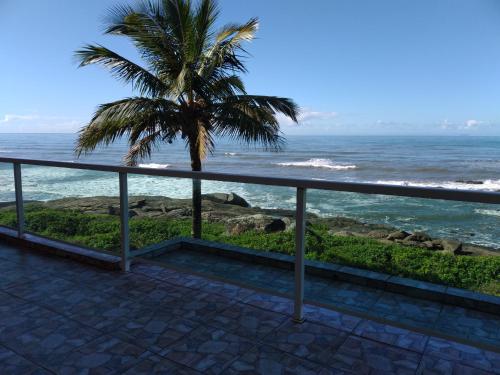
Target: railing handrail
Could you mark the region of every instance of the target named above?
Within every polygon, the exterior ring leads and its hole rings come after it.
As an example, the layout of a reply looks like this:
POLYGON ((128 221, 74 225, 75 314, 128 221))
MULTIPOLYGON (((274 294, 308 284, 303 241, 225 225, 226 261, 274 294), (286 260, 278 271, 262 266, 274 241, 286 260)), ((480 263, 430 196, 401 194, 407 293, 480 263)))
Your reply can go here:
POLYGON ((264 185, 335 191, 369 194, 444 200, 494 204, 500 204, 500 192, 495 192, 423 187, 367 183, 291 178, 261 176, 212 172, 197 172, 185 170, 163 169, 155 169, 151 168, 72 162, 0 157, 0 163, 8 163, 87 170, 155 176, 177 178, 183 178, 264 185))
POLYGON ((458 190, 360 183, 282 178, 207 172, 199 172, 165 169, 157 169, 69 162, 0 157, 0 163, 9 163, 13 164, 18 237, 22 239, 24 231, 24 218, 21 164, 29 165, 44 166, 118 173, 119 177, 121 246, 122 269, 128 272, 130 264, 130 242, 129 235, 128 186, 127 179, 129 174, 136 174, 154 176, 208 180, 265 185, 282 186, 296 189, 295 232, 295 275, 293 320, 301 323, 304 319, 303 309, 304 297, 304 271, 305 244, 306 190, 312 189, 398 196, 473 202, 500 204, 500 193, 495 192, 458 190))

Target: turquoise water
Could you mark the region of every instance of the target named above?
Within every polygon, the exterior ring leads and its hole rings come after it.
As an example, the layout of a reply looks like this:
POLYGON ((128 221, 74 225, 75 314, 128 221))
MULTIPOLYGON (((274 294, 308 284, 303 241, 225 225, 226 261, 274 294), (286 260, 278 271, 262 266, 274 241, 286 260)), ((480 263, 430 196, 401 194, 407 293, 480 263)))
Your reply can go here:
MULTIPOLYGON (((500 137, 289 137, 286 149, 280 153, 268 152, 221 140, 216 151, 205 163, 205 170, 233 173, 346 181, 351 181, 495 191, 500 190, 500 137)), ((371 222, 391 224, 408 230, 425 230, 436 236, 457 238, 468 242, 500 248, 500 207, 489 205, 343 193, 310 191, 308 197, 308 210, 326 216, 347 216, 371 222)), ((53 168, 24 166, 23 171, 23 187, 25 199, 47 200, 71 196, 117 195, 118 183, 116 174, 53 168)), ((73 152, 75 136, 70 134, 1 134, 0 139, 0 156, 71 161, 77 160, 73 152)), ((252 205, 273 208, 294 208, 294 191, 290 189, 206 181, 202 184, 205 193, 233 191, 245 197, 252 205)), ((137 176, 130 176, 129 183, 130 193, 184 197, 190 197, 190 180, 137 176)), ((162 147, 150 160, 144 161, 143 165, 158 168, 189 169, 189 163, 184 144, 179 143, 162 147)), ((81 158, 84 162, 120 164, 127 145, 122 142, 105 149, 99 149, 93 155, 81 158)), ((0 164, 0 202, 13 200, 12 166, 0 164)))

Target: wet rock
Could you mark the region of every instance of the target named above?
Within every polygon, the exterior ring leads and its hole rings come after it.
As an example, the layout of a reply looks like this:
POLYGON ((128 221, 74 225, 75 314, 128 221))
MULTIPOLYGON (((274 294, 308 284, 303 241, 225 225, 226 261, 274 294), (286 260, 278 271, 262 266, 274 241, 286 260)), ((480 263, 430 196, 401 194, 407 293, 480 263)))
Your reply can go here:
POLYGON ((192 216, 192 210, 188 208, 179 208, 167 212, 164 216, 169 218, 178 219, 184 219, 192 216))
POLYGON ((443 250, 443 248, 442 241, 440 240, 432 240, 433 248, 437 250, 443 250))
POLYGON ((113 206, 109 205, 111 206, 108 206, 107 210, 107 214, 110 215, 119 215, 119 207, 118 209, 113 206))
POLYGON ((388 234, 389 234, 388 231, 384 230, 372 230, 366 234, 366 238, 367 237, 375 239, 382 239, 387 238, 388 234))
POLYGON ((283 231, 286 229, 286 225, 284 221, 280 218, 270 216, 261 214, 257 214, 255 215, 242 216, 230 219, 226 221, 226 230, 228 234, 233 235, 238 235, 242 233, 250 230, 254 230, 258 232, 270 233, 275 232, 283 231))
POLYGON ((463 244, 459 241, 451 239, 444 239, 440 240, 442 247, 443 251, 457 255, 461 253, 463 248, 463 244))
POLYGON ((425 241, 420 244, 424 245, 422 246, 429 250, 437 250, 437 249, 434 243, 432 242, 434 241, 425 241))
POLYGON ((403 240, 409 236, 411 234, 405 231, 396 231, 391 233, 387 236, 387 240, 394 241, 399 240, 403 240))
POLYGON ((337 232, 333 231, 329 231, 328 233, 335 236, 344 237, 352 237, 356 235, 352 232, 348 231, 339 231, 337 232))
POLYGON ((213 201, 219 203, 233 205, 247 208, 251 206, 245 199, 238 195, 234 193, 213 193, 211 194, 206 194, 202 196, 202 199, 213 201))
POLYGON ((401 245, 412 247, 425 248, 427 247, 421 242, 415 241, 411 241, 406 239, 404 240, 399 240, 395 242, 402 244, 401 245))
POLYGON ((405 238, 403 242, 421 242, 432 241, 432 238, 427 234, 423 232, 416 232, 405 238))
POLYGON ((147 202, 146 199, 132 199, 129 203, 129 208, 133 209, 140 208, 144 207, 145 206, 147 202))
MULTIPOLYGON (((286 226, 285 232, 292 232, 296 230, 296 221, 292 218, 287 217, 283 217, 280 219, 284 221, 282 222, 285 222, 286 226)), ((311 229, 313 224, 310 220, 306 220, 305 223, 305 227, 306 233, 312 233, 311 229)))

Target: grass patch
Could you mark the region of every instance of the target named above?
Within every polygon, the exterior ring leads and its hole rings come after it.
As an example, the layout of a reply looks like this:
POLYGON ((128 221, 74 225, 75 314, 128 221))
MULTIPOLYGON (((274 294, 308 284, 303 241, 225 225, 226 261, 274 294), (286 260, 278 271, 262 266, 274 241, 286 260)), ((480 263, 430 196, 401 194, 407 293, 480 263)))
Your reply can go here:
MULTIPOLYGON (((329 235, 327 227, 316 225, 306 237, 307 259, 338 263, 415 279, 479 291, 500 296, 500 256, 457 256, 429 250, 405 247, 395 244, 383 244, 375 240, 356 237, 342 237, 329 235)), ((108 251, 115 251, 119 250, 120 226, 118 217, 109 215, 86 214, 65 210, 47 209, 35 204, 26 205, 25 213, 27 230, 48 237, 108 251)), ((204 222, 203 227, 203 238, 207 240, 223 242, 254 249, 288 254, 292 255, 294 251, 294 232, 281 232, 266 234, 249 231, 237 236, 228 236, 223 225, 204 222)), ((182 220, 143 218, 134 217, 130 221, 130 236, 132 248, 140 248, 179 236, 191 236, 190 220, 182 220)), ((14 210, 0 210, 0 224, 13 227, 17 224, 14 210)))

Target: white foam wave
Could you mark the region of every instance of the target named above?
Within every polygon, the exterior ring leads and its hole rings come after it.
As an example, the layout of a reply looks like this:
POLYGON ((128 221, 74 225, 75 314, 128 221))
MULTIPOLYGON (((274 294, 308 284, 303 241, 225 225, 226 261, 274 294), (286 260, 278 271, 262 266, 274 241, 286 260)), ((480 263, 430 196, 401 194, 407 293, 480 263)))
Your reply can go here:
POLYGON ((313 158, 306 161, 294 162, 289 162, 277 163, 276 165, 292 167, 307 167, 322 168, 334 170, 346 170, 355 169, 358 167, 355 165, 350 165, 334 164, 332 160, 330 159, 313 158))
POLYGON ((165 164, 151 163, 147 163, 143 164, 139 164, 138 166, 144 168, 162 169, 166 168, 170 166, 169 164, 165 164))
POLYGON ((500 180, 486 180, 481 183, 470 183, 455 181, 417 181, 395 180, 380 180, 374 182, 378 184, 383 184, 403 186, 426 187, 438 188, 479 191, 483 190, 490 191, 500 191, 500 180))
POLYGON ((488 209, 475 209, 474 211, 479 214, 491 216, 495 216, 500 217, 500 210, 488 209))
POLYGON ((227 156, 234 156, 238 155, 237 153, 233 152, 225 152, 224 155, 227 156))

